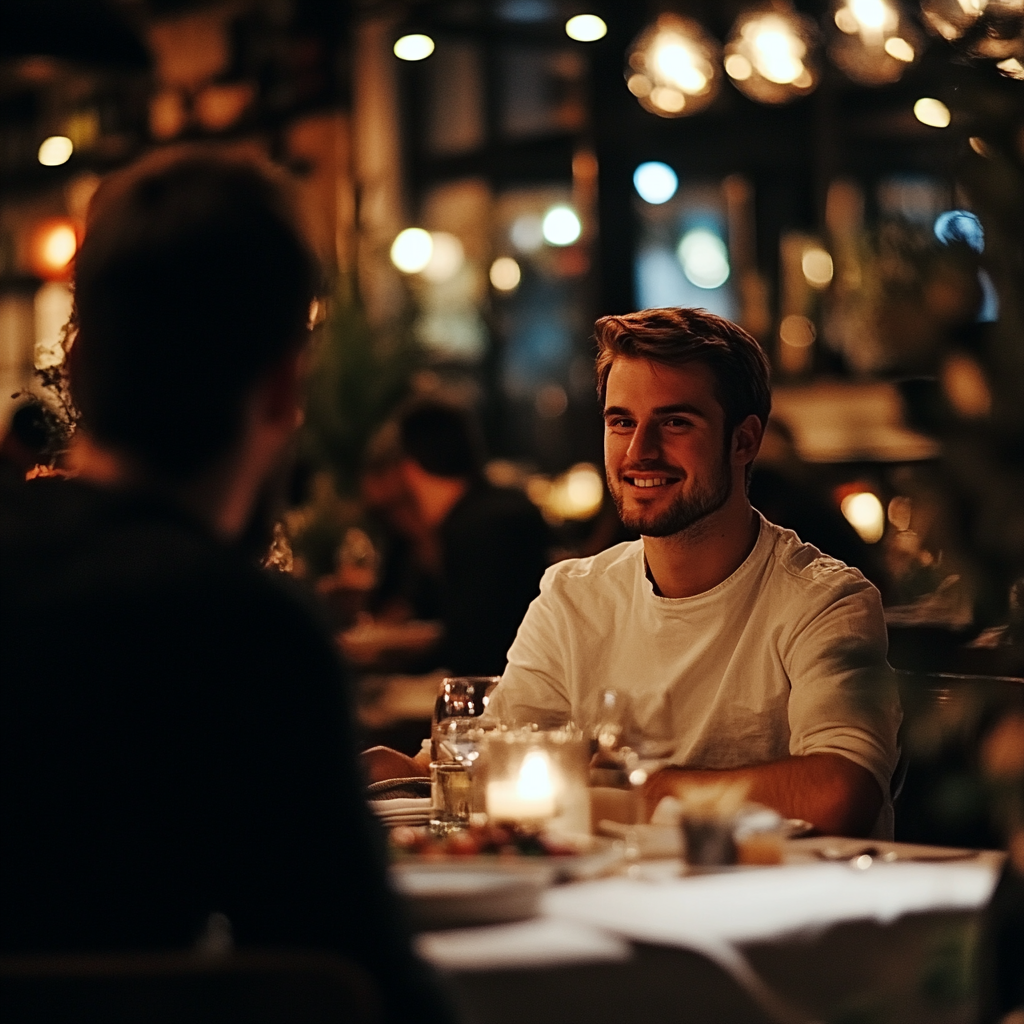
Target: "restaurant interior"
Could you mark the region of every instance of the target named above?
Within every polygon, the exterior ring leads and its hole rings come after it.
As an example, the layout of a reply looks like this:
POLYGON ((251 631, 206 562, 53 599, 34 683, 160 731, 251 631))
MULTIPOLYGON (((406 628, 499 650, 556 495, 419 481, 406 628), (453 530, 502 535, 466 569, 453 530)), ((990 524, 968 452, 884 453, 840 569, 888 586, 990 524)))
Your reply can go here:
MULTIPOLYGON (((431 778, 385 778, 369 786, 420 955, 438 975, 460 1021, 976 1022, 1024 1022, 1024 0, 9 0, 0 10, 0 458, 3 474, 60 474, 78 416, 65 383, 74 268, 90 202, 104 175, 182 142, 269 160, 287 174, 324 280, 309 315, 312 344, 305 413, 264 566, 290 574, 316 601, 348 671, 358 744, 433 759, 431 778), (480 439, 487 485, 517 492, 543 531, 543 564, 593 556, 639 536, 620 524, 604 473, 602 410, 595 393, 595 319, 661 307, 700 307, 741 326, 762 345, 772 368, 772 412, 749 483, 750 502, 768 519, 857 569, 879 590, 903 714, 889 839, 816 836, 723 790, 639 822, 635 795, 663 754, 597 761, 623 739, 538 728, 481 735, 479 722, 504 658, 471 660, 445 643, 443 536, 420 521, 401 475, 403 414, 431 404, 460 410, 480 439), (727 850, 702 857, 693 822, 728 821, 727 850)), ((352 978, 316 961, 246 961, 227 934, 174 966, 26 966, 2 950, 5 1018, 15 1020, 385 1020, 352 978)))

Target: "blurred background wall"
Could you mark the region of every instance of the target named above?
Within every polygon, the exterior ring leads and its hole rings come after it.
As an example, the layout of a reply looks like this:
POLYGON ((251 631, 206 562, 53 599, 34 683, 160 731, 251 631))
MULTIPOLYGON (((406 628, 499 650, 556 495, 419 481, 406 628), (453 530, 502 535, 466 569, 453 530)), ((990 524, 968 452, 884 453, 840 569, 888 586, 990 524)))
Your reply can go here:
POLYGON ((319 311, 320 352, 289 528, 313 576, 332 571, 345 530, 360 517, 355 497, 367 443, 409 394, 439 394, 477 409, 487 432, 493 480, 525 489, 555 527, 562 553, 595 550, 620 537, 603 493, 600 416, 593 394, 591 325, 597 315, 659 305, 700 305, 739 321, 763 342, 776 368, 775 414, 754 484, 755 505, 864 570, 884 591, 898 652, 900 630, 936 629, 993 650, 1021 620, 1010 589, 1024 574, 1024 5, 1018 0, 839 0, 636 3, 488 0, 377 3, 318 0, 6 0, 0 29, 0 424, 40 385, 37 371, 60 367, 71 263, 98 176, 157 146, 202 139, 268 155, 294 175, 308 229, 328 269, 330 289, 319 311))

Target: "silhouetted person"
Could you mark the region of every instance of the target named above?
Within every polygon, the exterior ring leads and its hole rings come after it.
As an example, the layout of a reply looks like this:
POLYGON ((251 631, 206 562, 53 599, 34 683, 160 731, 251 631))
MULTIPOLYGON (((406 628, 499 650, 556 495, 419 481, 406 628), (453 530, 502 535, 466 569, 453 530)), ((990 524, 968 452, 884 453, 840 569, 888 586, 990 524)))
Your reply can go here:
POLYGON ((375 975, 391 1021, 442 1019, 447 1015, 427 974, 412 954, 386 883, 382 843, 365 803, 353 751, 345 679, 331 639, 287 579, 260 569, 239 544, 257 538, 298 424, 307 321, 317 275, 282 183, 270 168, 191 149, 161 153, 104 180, 92 203, 86 235, 77 257, 70 384, 83 419, 68 460, 78 479, 33 481, 0 490, 0 595, 3 669, 0 674, 0 942, 5 952, 155 949, 189 947, 214 912, 227 915, 239 946, 320 948, 350 956, 375 975))

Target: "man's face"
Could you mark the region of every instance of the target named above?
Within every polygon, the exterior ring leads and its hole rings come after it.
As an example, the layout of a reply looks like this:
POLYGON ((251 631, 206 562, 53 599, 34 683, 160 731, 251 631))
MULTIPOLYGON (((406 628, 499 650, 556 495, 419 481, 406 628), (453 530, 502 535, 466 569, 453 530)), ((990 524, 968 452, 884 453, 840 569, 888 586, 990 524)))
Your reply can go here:
POLYGON ((674 367, 639 359, 619 356, 613 362, 608 378, 605 402, 605 460, 608 485, 623 525, 648 537, 664 537, 686 530, 723 506, 732 493, 733 481, 730 453, 724 438, 724 412, 715 395, 715 376, 705 364, 696 362, 674 367))

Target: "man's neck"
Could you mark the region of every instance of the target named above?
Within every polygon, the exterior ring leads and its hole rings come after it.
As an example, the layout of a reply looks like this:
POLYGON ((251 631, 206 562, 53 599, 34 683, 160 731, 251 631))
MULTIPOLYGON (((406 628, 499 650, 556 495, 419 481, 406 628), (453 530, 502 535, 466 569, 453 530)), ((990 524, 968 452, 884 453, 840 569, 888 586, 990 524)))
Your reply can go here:
POLYGON ((162 494, 188 511, 224 540, 233 541, 244 528, 251 502, 250 488, 239 474, 221 471, 205 473, 195 480, 180 484, 167 482, 146 471, 138 462, 127 455, 104 446, 80 430, 76 434, 67 458, 68 468, 73 476, 98 486, 119 489, 141 488, 162 494))
POLYGON ((665 537, 642 537, 648 572, 657 593, 666 598, 691 597, 713 589, 734 573, 749 555, 757 541, 760 520, 741 489, 721 508, 684 531, 665 537))

